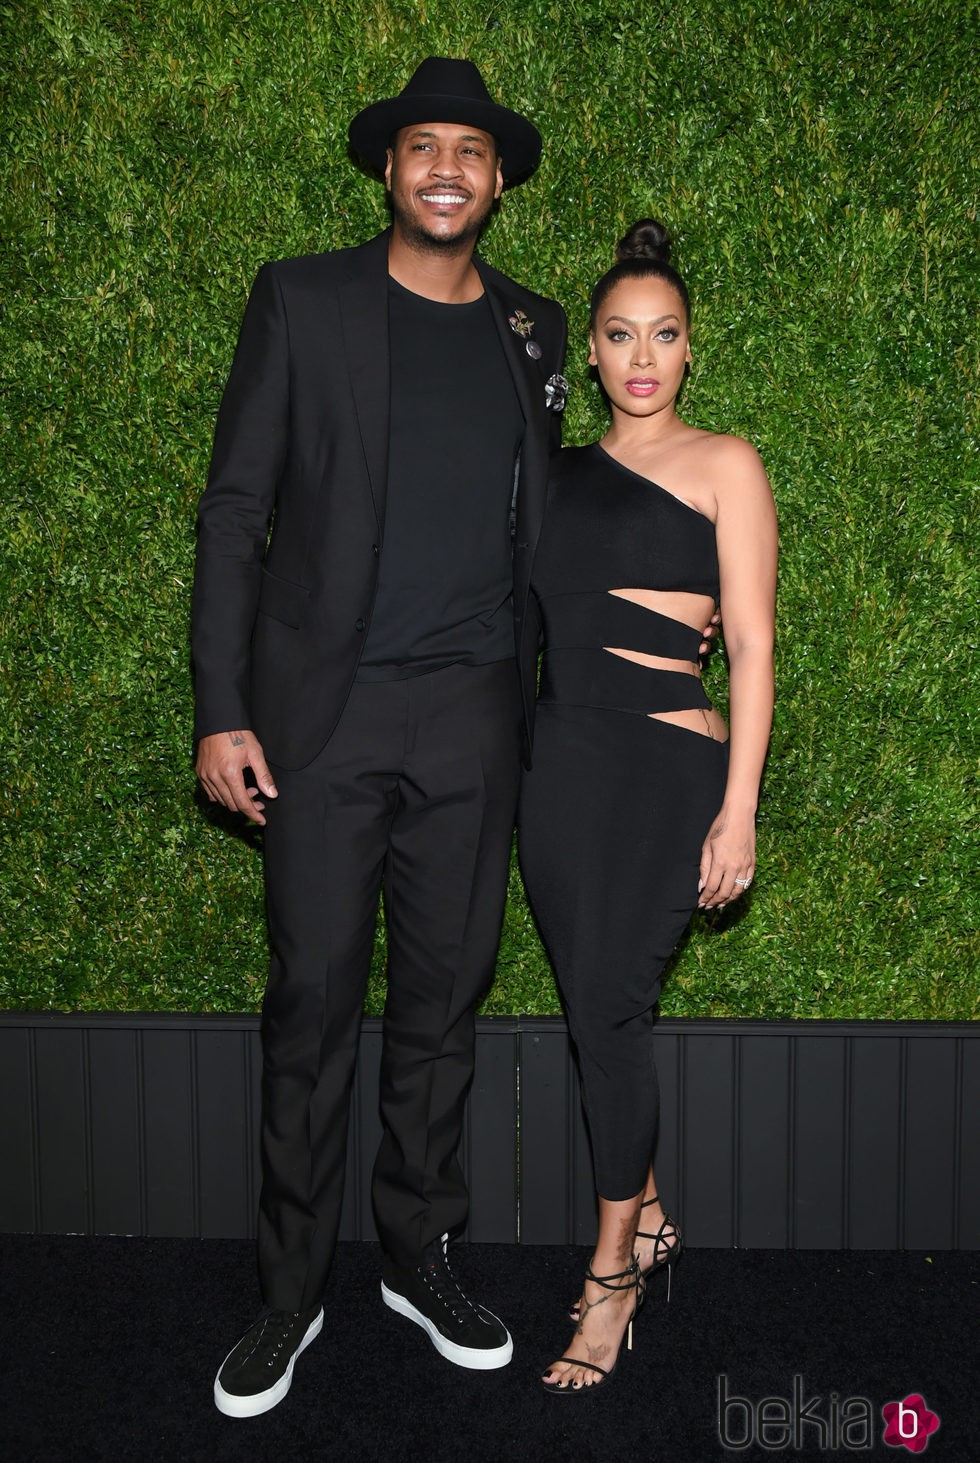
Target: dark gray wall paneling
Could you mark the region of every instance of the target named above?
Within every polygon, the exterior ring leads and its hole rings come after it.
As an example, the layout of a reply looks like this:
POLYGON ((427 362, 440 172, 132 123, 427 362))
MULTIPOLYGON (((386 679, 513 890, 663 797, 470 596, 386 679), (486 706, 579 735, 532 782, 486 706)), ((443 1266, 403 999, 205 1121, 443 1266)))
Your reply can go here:
POLYGON ((35 1096, 37 1132, 37 1171, 39 1182, 39 1226, 44 1232, 83 1233, 91 1231, 90 1190, 90 1106, 88 1100, 88 1046, 84 1032, 56 1029, 45 1033, 45 1038, 35 1042, 35 1096))
MULTIPOLYGON (((166 1238, 200 1234, 199 1157, 195 1136, 195 1113, 198 1091, 196 1056, 210 1057, 211 1040, 195 1043, 193 1029, 170 1029, 154 1024, 141 1033, 141 1093, 145 1219, 145 1233, 166 1238)), ((92 1044, 102 1048, 101 1033, 92 1032, 92 1044)), ((208 1121, 221 1122, 220 1113, 208 1114, 208 1121)))
POLYGON ((794 1153, 790 1138, 796 1098, 791 1065, 792 1041, 786 1036, 737 1038, 737 1086, 734 1201, 736 1244, 748 1248, 788 1248, 790 1241, 795 1170, 794 1153))
POLYGON ((956 1235, 958 1249, 980 1249, 980 1169, 978 1135, 980 1107, 980 1043, 972 1041, 961 1043, 958 1085, 960 1096, 958 1105, 956 1147, 957 1168, 956 1235))
POLYGON ((254 1134, 248 1097, 249 1059, 247 1034, 235 1031, 207 1033, 202 1052, 202 1033, 192 1033, 192 1060, 195 1077, 194 1139, 197 1158, 199 1231, 203 1237, 220 1237, 247 1229, 253 1222, 255 1169, 250 1160, 254 1134))
POLYGON ((906 1100, 902 1037, 883 1033, 879 1035, 856 1035, 844 1044, 843 1096, 845 1124, 841 1145, 841 1170, 845 1185, 843 1197, 844 1227, 843 1243, 846 1248, 902 1248, 902 1196, 906 1100))
POLYGON ((96 1033, 86 1032, 90 1145, 90 1227, 93 1233, 117 1232, 142 1233, 145 1226, 140 1050, 141 1034, 136 1030, 109 1030, 96 1033))
MULTIPOLYGON (((662 1124, 655 1169, 662 1195, 693 1246, 768 1248, 980 1248, 980 1024, 664 1021, 656 1027, 655 1044, 662 1094, 662 1124)), ((258 1134, 261 1070, 257 1017, 78 1015, 0 1012, 0 1231, 229 1237, 253 1235, 259 1181, 258 1134)), ((468 1237, 478 1241, 588 1244, 596 1231, 591 1164, 574 1063, 560 1019, 488 1018, 478 1022, 478 1060, 461 1149, 472 1198, 468 1237)), ((374 1239, 370 1192, 371 1170, 380 1132, 376 1095, 382 1040, 379 1020, 364 1024, 357 1078, 352 1092, 346 1191, 340 1231, 343 1239, 374 1239)))
POLYGON ((17 1027, 0 1030, 0 1177, 0 1232, 36 1232, 40 1226, 39 1200, 37 1178, 38 1145, 37 1140, 33 1051, 35 1033, 27 1023, 17 1027))
POLYGON ((842 1248, 844 1239, 847 1146, 846 1089, 847 1042, 804 1035, 791 1042, 792 1078, 791 1143, 795 1203, 791 1206, 788 1243, 791 1248, 842 1248))
POLYGON ((686 1031, 682 1034, 679 1106, 681 1117, 681 1169, 679 1186, 675 1186, 661 1168, 657 1175, 664 1199, 681 1220, 686 1238, 695 1246, 723 1247, 737 1242, 735 1191, 735 1165, 738 1151, 737 1100, 738 1045, 733 1031, 717 1028, 705 1032, 704 1038, 693 1041, 686 1031))

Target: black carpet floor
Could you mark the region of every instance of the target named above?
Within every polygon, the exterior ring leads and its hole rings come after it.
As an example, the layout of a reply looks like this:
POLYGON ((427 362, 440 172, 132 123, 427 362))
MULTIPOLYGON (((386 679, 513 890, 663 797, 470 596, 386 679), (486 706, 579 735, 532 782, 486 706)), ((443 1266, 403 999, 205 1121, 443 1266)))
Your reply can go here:
MULTIPOLYGON (((341 1245, 329 1285, 323 1333, 298 1362, 292 1390, 280 1407, 257 1419, 233 1422, 217 1413, 210 1398, 214 1372, 257 1308, 251 1244, 247 1242, 0 1236, 0 1458, 5 1463, 181 1463, 185 1460, 324 1460, 428 1460, 432 1463, 552 1463, 682 1463, 743 1458, 845 1459, 856 1451, 834 1432, 833 1418, 858 1416, 865 1397, 873 1408, 873 1442, 857 1456, 900 1459, 912 1452, 883 1444, 882 1405, 918 1392, 941 1422, 925 1449, 928 1459, 967 1463, 980 1459, 977 1350, 980 1261, 973 1253, 687 1251, 678 1267, 669 1306, 660 1275, 638 1320, 633 1345, 605 1393, 559 1400, 542 1394, 536 1374, 571 1338, 562 1307, 575 1296, 587 1256, 583 1250, 485 1245, 454 1249, 454 1263, 467 1291, 506 1318, 515 1339, 515 1358, 506 1369, 485 1374, 460 1370, 438 1357, 419 1328, 387 1311, 379 1296, 379 1249, 366 1243, 341 1245), (747 1398, 755 1416, 764 1397, 787 1399, 768 1416, 792 1415, 795 1376, 814 1421, 801 1423, 801 1446, 725 1448, 719 1432, 719 1379, 724 1375, 729 1394, 747 1398)), ((749 1409, 738 1404, 728 1410, 728 1439, 744 1440, 749 1409)))

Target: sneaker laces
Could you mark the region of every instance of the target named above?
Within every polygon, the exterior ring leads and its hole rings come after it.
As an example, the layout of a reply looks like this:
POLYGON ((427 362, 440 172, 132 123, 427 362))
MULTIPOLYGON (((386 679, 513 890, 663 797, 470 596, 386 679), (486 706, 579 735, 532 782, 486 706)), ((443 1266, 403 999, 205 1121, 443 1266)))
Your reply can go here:
POLYGON ((465 1295, 449 1264, 444 1239, 439 1243, 439 1252, 430 1259, 424 1259, 418 1270, 427 1287, 438 1301, 449 1308, 454 1318, 458 1320, 465 1318, 467 1313, 478 1315, 478 1309, 465 1295))
POLYGON ((301 1316, 302 1312, 290 1313, 277 1310, 271 1310, 257 1322, 257 1333, 251 1349, 243 1359, 243 1363, 255 1360, 273 1368, 280 1353, 288 1342, 291 1329, 301 1316))

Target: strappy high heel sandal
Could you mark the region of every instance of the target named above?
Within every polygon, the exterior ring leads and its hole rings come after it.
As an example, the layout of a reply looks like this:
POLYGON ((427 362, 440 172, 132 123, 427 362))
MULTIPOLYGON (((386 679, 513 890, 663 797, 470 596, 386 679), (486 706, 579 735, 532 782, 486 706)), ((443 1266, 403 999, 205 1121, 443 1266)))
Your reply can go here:
MULTIPOLYGON (((633 1309, 626 1330, 626 1345, 628 1350, 632 1350, 632 1334, 633 1324, 643 1298, 644 1280, 640 1272, 637 1258, 635 1254, 629 1267, 621 1272, 605 1276, 597 1276, 589 1265, 586 1274, 586 1282, 590 1281, 600 1286, 609 1293, 592 1302, 585 1301, 586 1313, 608 1300, 611 1294, 628 1290, 635 1291, 633 1309)), ((599 1374, 600 1381, 575 1387, 557 1382, 547 1382, 542 1374, 541 1383, 547 1392, 563 1397, 580 1395, 600 1389, 609 1384, 616 1370, 620 1356, 618 1351, 614 1365, 607 1369, 589 1361, 569 1356, 562 1356, 549 1366, 549 1370, 562 1362, 575 1366, 584 1367, 599 1374)))
MULTIPOLYGON (((664 1218, 656 1233, 637 1230, 636 1239, 652 1239, 654 1243, 654 1256, 652 1264, 640 1273, 642 1283, 637 1308, 642 1305, 645 1298, 646 1284, 654 1274, 665 1267, 667 1268, 667 1299, 669 1303, 673 1267, 680 1255, 683 1246, 682 1233, 676 1222, 665 1210, 664 1218)), ((579 1300, 569 1310, 569 1318, 577 1323, 579 1319, 579 1300)), ((641 1210, 659 1202, 659 1196, 655 1195, 641 1204, 641 1210)))

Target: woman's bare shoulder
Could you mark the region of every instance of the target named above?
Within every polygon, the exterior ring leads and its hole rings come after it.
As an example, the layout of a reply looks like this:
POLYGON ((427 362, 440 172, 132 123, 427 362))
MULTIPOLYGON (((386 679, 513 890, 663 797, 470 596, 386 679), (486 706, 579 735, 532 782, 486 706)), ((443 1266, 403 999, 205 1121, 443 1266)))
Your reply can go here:
POLYGON ((707 461, 723 466, 728 466, 734 469, 747 469, 761 464, 761 458, 756 448, 748 439, 735 435, 697 429, 695 437, 691 444, 693 450, 702 453, 707 461))
POLYGON ((700 430, 690 444, 704 483, 719 495, 745 488, 758 490, 761 486, 768 489, 768 479, 759 452, 749 440, 735 435, 700 430))

